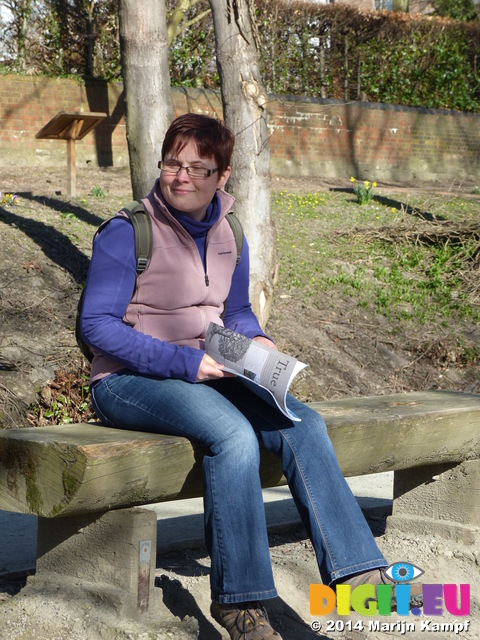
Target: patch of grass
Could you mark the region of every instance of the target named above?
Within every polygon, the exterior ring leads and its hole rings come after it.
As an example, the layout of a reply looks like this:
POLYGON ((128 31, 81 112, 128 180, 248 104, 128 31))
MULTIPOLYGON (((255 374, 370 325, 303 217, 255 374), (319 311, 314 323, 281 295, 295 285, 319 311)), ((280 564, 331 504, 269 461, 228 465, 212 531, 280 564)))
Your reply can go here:
POLYGON ((470 221, 480 215, 480 204, 467 198, 431 196, 411 198, 409 194, 373 200, 367 205, 358 205, 347 192, 335 192, 303 196, 281 192, 272 197, 272 212, 277 228, 279 259, 279 289, 294 296, 299 290, 307 304, 315 305, 320 296, 348 296, 361 308, 373 310, 395 324, 412 322, 442 326, 464 320, 480 322, 480 298, 469 286, 468 273, 474 274, 480 251, 479 235, 470 221))
POLYGON ((479 318, 479 313, 469 302, 462 288, 461 270, 463 262, 460 258, 461 250, 450 246, 424 247, 420 248, 401 245, 393 247, 380 245, 376 247, 378 253, 382 252, 388 266, 375 270, 373 287, 376 311, 383 314, 390 319, 414 320, 423 324, 452 316, 479 318))
POLYGON ((273 192, 272 199, 274 208, 281 208, 285 215, 293 217, 297 222, 305 219, 318 219, 321 214, 321 208, 329 203, 331 196, 327 193, 317 193, 295 194, 284 191, 280 192, 273 192))
POLYGON ((106 192, 104 190, 101 186, 93 186, 91 189, 90 193, 95 197, 104 197, 106 196, 106 192))

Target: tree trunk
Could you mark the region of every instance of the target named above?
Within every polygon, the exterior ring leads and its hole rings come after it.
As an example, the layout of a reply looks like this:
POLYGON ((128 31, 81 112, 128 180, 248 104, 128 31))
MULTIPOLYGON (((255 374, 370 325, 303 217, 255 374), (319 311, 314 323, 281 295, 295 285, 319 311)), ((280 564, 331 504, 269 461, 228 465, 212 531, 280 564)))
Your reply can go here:
POLYGON ((84 47, 85 73, 87 78, 93 78, 95 73, 94 66, 94 57, 95 37, 94 20, 95 4, 94 0, 89 0, 88 2, 84 2, 78 6, 78 13, 84 18, 85 26, 85 42, 84 47))
POLYGON ((137 0, 119 0, 120 43, 122 56, 122 68, 125 91, 125 105, 127 136, 133 196, 139 199, 147 194, 158 174, 157 163, 160 158, 161 148, 164 135, 173 117, 168 60, 166 13, 165 1, 137 0))
POLYGON ((16 33, 17 53, 17 59, 16 64, 18 71, 25 73, 27 69, 26 58, 26 47, 29 22, 32 12, 32 4, 31 0, 22 0, 8 7, 14 18, 15 29, 16 33))
POLYGON ((400 12, 408 12, 409 10, 409 0, 393 0, 393 11, 400 12))
POLYGON ((269 173, 270 153, 266 114, 267 96, 262 84, 258 66, 258 56, 252 18, 253 0, 210 0, 214 24, 218 67, 222 91, 222 98, 225 123, 237 136, 232 162, 232 174, 227 187, 236 199, 235 210, 243 225, 250 249, 250 294, 253 308, 263 328, 268 320, 277 273, 276 236, 270 213, 270 177, 269 173))

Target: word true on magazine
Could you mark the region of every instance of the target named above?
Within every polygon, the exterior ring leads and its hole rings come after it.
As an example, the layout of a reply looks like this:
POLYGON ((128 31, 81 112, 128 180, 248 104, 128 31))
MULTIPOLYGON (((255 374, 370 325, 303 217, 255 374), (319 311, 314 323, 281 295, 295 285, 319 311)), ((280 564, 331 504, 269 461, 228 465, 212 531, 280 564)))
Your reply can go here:
POLYGON ((290 363, 289 359, 284 362, 283 363, 280 359, 276 365, 271 377, 270 386, 275 387, 276 387, 281 374, 286 370, 290 363))

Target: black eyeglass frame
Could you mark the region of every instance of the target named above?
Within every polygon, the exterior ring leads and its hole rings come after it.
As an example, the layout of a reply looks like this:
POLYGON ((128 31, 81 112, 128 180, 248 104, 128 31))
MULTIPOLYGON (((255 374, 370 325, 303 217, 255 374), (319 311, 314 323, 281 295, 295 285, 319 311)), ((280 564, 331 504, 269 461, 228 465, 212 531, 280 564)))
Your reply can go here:
POLYGON ((181 165, 177 165, 177 172, 174 171, 172 165, 169 165, 168 169, 164 167, 167 163, 164 161, 158 161, 158 167, 161 171, 165 171, 167 174, 174 175, 178 175, 182 169, 185 169, 190 178, 194 178, 201 179, 205 179, 209 177, 218 171, 218 168, 211 169, 200 167, 193 167, 181 165), (195 175, 190 172, 197 172, 199 171, 204 172, 204 175, 195 175))

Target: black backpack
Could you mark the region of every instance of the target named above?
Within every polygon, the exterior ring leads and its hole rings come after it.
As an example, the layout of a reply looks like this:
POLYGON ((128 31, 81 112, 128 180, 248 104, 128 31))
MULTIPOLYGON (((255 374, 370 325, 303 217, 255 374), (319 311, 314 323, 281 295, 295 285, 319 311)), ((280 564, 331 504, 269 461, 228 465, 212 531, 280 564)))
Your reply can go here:
MULTIPOLYGON (((135 243, 136 269, 136 278, 147 268, 150 260, 152 248, 152 228, 150 216, 145 210, 143 203, 140 201, 133 201, 120 210, 126 214, 134 229, 135 243)), ((84 296, 84 288, 78 302, 75 327, 75 335, 77 344, 85 358, 91 363, 94 355, 91 349, 84 341, 80 330, 80 320, 84 296)), ((227 214, 226 218, 230 225, 235 239, 237 252, 236 267, 239 263, 243 247, 243 229, 239 220, 232 210, 227 214)), ((224 304, 224 311, 225 309, 227 300, 224 304)))

